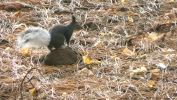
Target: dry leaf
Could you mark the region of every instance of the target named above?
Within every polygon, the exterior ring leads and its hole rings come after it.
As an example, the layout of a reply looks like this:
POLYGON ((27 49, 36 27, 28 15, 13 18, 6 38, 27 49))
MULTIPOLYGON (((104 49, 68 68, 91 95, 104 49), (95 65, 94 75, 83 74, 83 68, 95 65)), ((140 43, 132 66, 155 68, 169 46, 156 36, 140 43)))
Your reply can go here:
POLYGON ((62 96, 66 98, 68 95, 68 93, 64 92, 63 91, 62 96))
POLYGON ((82 56, 83 60, 84 63, 87 64, 100 64, 101 62, 96 59, 91 59, 90 57, 86 56, 82 56))
POLYGON ((134 70, 129 70, 132 71, 128 74, 131 76, 137 73, 147 72, 147 71, 146 67, 141 67, 139 68, 138 68, 134 70))
POLYGON ((159 73, 152 73, 151 76, 152 79, 154 80, 158 78, 159 77, 159 73))
POLYGON ((121 3, 126 5, 127 3, 128 5, 128 0, 121 0, 121 3))
POLYGON ((22 49, 21 47, 21 52, 23 55, 27 55, 29 51, 29 48, 27 48, 23 47, 22 49))
POLYGON ((144 10, 139 13, 144 14, 147 12, 145 11, 144 10))
POLYGON ((123 51, 123 53, 127 54, 128 55, 134 55, 134 52, 127 48, 126 47, 123 51))
POLYGON ((20 23, 22 24, 16 25, 14 26, 14 30, 21 29, 19 30, 23 30, 24 29, 26 25, 24 23, 20 23))
POLYGON ((157 73, 160 72, 160 69, 154 69, 149 72, 153 73, 157 73))
POLYGON ((5 48, 5 50, 9 50, 12 51, 14 49, 10 47, 6 47, 8 48, 5 48))
POLYGON ((148 82, 148 87, 151 87, 149 88, 153 87, 153 86, 155 83, 155 81, 151 80, 148 82))
POLYGON ((129 17, 128 18, 129 23, 130 22, 134 22, 133 18, 129 17))
POLYGON ((100 32, 100 33, 103 37, 105 34, 104 32, 100 32))
POLYGON ((125 3, 125 0, 121 0, 122 3, 125 3))
POLYGON ((90 57, 86 56, 82 56, 83 60, 84 63, 87 64, 91 64, 92 63, 91 59, 92 60, 90 57))
POLYGON ((131 10, 130 11, 129 9, 128 14, 132 15, 136 14, 131 10))
POLYGON ((81 75, 94 76, 93 72, 86 68, 82 68, 84 69, 78 71, 78 74, 81 75))
POLYGON ((140 67, 139 71, 137 72, 146 72, 147 71, 146 67, 140 67))
POLYGON ((20 15, 20 11, 16 12, 12 15, 15 17, 18 17, 20 15))
POLYGON ((108 33, 112 35, 113 34, 115 34, 114 29, 108 32, 108 33))
POLYGON ((115 56, 111 56, 111 60, 115 60, 117 57, 117 55, 113 55, 115 56))
POLYGON ((165 23, 169 24, 169 23, 173 22, 170 20, 166 20, 165 23))
POLYGON ((146 33, 141 33, 143 34, 138 35, 138 38, 143 39, 146 37, 146 33))
POLYGON ((37 88, 33 88, 29 90, 30 95, 31 94, 35 94, 34 93, 36 89, 37 88))
POLYGON ((141 67, 139 68, 138 68, 134 70, 131 71, 135 73, 146 72, 147 71, 146 67, 141 67))
POLYGON ((131 76, 135 74, 136 73, 132 72, 129 74, 131 76))
POLYGON ((169 38, 173 35, 172 34, 171 32, 167 32, 166 37, 169 38))
POLYGON ((92 64, 100 64, 101 62, 96 59, 93 59, 91 60, 92 64))
POLYGON ((148 37, 146 39, 149 41, 153 41, 157 39, 157 34, 155 32, 151 32, 153 33, 150 33, 148 37))
POLYGON ((117 13, 116 9, 112 9, 111 11, 116 14, 117 13))

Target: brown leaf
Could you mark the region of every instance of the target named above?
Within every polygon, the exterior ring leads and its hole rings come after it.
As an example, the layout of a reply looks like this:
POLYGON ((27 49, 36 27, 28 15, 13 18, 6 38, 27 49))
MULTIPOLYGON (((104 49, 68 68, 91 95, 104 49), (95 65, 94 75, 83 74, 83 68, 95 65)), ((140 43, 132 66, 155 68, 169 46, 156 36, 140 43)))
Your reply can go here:
POLYGON ((155 81, 151 80, 149 81, 148 82, 148 87, 152 88, 155 83, 155 81))
POLYGON ((151 76, 152 79, 154 80, 158 78, 159 78, 159 73, 152 73, 151 76))

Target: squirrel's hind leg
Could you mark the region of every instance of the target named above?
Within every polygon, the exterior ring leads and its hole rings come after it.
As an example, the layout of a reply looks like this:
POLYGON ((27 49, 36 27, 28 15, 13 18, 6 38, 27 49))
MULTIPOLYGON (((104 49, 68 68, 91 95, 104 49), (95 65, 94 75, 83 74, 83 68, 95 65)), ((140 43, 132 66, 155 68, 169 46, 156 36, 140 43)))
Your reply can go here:
POLYGON ((52 46, 56 49, 59 49, 64 43, 65 38, 64 35, 60 34, 58 34, 53 37, 51 37, 51 40, 50 45, 54 45, 52 46))
POLYGON ((52 51, 53 47, 50 43, 48 46, 47 46, 50 51, 52 51))

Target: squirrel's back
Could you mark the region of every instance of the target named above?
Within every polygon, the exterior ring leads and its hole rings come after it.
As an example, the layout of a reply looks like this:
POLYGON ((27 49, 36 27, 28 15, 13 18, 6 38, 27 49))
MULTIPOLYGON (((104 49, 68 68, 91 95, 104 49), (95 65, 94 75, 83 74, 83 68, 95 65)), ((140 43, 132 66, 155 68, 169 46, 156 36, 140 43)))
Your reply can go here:
POLYGON ((21 47, 35 47, 44 46, 48 46, 50 41, 50 37, 51 39, 49 32, 45 29, 38 27, 30 27, 28 28, 27 28, 19 34, 18 39, 18 46, 21 47))

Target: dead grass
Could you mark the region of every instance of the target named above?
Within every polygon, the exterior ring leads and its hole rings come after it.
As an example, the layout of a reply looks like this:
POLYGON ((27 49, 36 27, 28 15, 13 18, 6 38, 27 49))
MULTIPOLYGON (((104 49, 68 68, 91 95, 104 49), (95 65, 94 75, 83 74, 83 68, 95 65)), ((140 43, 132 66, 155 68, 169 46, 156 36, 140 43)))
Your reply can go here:
MULTIPOLYGON (((9 12, 5 10, 0 10, 0 52, 0 99, 4 100, 11 99, 20 99, 20 85, 27 72, 32 68, 36 68, 40 70, 40 74, 37 70, 32 70, 24 81, 22 93, 24 99, 54 99, 58 100, 63 99, 71 99, 75 100, 86 99, 129 100, 173 100, 177 99, 177 58, 176 54, 177 46, 177 27, 175 23, 177 14, 177 3, 164 0, 159 0, 155 4, 154 0, 126 0, 125 4, 117 0, 90 0, 88 3, 87 0, 74 0, 69 4, 64 2, 71 0, 61 0, 62 2, 55 0, 20 0, 19 2, 25 3, 34 8, 32 9, 23 8, 19 10, 20 14, 16 12, 9 12), (30 26, 30 25, 42 27, 48 29, 54 25, 59 23, 64 24, 70 19, 70 9, 72 9, 78 21, 83 25, 84 29, 79 30, 74 32, 71 42, 71 47, 76 51, 82 55, 86 55, 92 58, 100 61, 100 64, 93 64, 87 65, 81 60, 73 65, 63 66, 47 66, 39 62, 38 59, 49 52, 46 48, 32 49, 28 55, 21 54, 20 49, 16 47, 16 36, 20 31, 24 29, 22 23, 26 26, 30 26), (82 74, 78 73, 84 68, 89 69, 93 74, 86 73, 82 74), (101 42, 101 46, 92 47, 99 39, 101 42), (31 88, 35 88, 37 90, 32 94, 28 93, 31 88), (157 34, 156 38, 148 36, 151 32, 157 34), (160 63, 165 65, 166 68, 161 68, 164 66, 158 66, 160 63), (126 47, 129 51, 124 51, 126 47), (29 83, 28 80, 32 80, 29 83)), ((4 0, 1 2, 7 2, 12 0, 4 0)))

